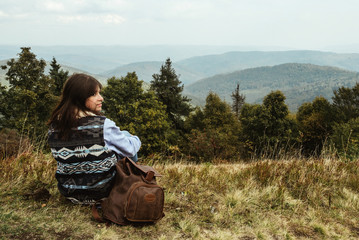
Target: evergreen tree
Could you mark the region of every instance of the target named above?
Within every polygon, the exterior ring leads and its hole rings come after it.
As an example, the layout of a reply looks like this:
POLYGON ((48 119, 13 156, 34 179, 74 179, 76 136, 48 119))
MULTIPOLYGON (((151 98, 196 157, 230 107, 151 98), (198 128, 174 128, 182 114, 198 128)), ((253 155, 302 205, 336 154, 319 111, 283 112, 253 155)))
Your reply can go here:
POLYGON ((232 95, 231 95, 233 103, 232 104, 232 110, 238 118, 240 113, 240 111, 242 107, 245 102, 245 96, 242 94, 240 94, 239 84, 238 83, 234 92, 232 92, 232 95))
POLYGON ((2 103, 0 106, 0 123, 1 127, 12 128, 25 133, 35 136, 45 133, 47 128, 46 123, 51 110, 56 102, 56 98, 53 94, 53 80, 44 74, 46 63, 44 60, 37 60, 36 55, 31 52, 31 48, 23 47, 18 59, 12 59, 7 62, 7 65, 2 66, 3 69, 8 69, 6 75, 6 79, 9 83, 9 88, 7 89, 2 87, 0 92, 2 103))
POLYGON ((64 70, 60 69, 61 67, 57 62, 55 58, 53 58, 51 64, 50 63, 51 68, 49 72, 50 77, 54 80, 54 85, 55 85, 54 89, 54 93, 56 96, 60 96, 62 91, 63 86, 69 75, 69 72, 64 70))
POLYGON ((337 90, 334 91, 333 103, 334 111, 335 109, 335 114, 337 117, 337 122, 347 122, 351 119, 353 119, 359 117, 359 83, 355 83, 357 84, 352 88, 342 87, 337 90))
POLYGON ((285 97, 281 91, 273 91, 264 98, 262 105, 254 104, 256 105, 245 104, 241 110, 240 119, 242 126, 242 140, 246 145, 248 153, 266 154, 270 156, 275 156, 280 152, 284 150, 287 151, 286 146, 291 146, 296 143, 297 133, 297 126, 295 120, 290 118, 288 108, 285 102, 285 97))
POLYGON ((189 103, 190 99, 182 95, 183 87, 180 80, 172 66, 173 65, 169 57, 165 63, 165 64, 161 66, 159 74, 152 74, 153 79, 151 82, 151 88, 156 94, 158 98, 166 107, 166 111, 171 122, 174 128, 180 132, 184 130, 184 117, 188 116, 192 110, 192 109, 189 103))
POLYGON ((219 96, 215 93, 211 92, 207 95, 206 102, 204 109, 204 122, 206 127, 217 128, 218 128, 235 124, 239 121, 234 117, 234 116, 229 105, 225 102, 221 100, 219 96))
POLYGON ((334 92, 333 103, 332 105, 334 110, 332 111, 331 118, 335 117, 335 123, 333 129, 333 133, 331 137, 334 144, 340 155, 346 158, 357 158, 359 150, 359 107, 359 83, 355 83, 357 84, 351 88, 342 87, 335 91, 334 92))
POLYGON ((298 123, 299 130, 301 134, 300 140, 305 154, 307 155, 320 154, 324 143, 329 137, 331 135, 332 129, 334 122, 334 118, 332 108, 328 100, 323 97, 317 97, 310 103, 306 103, 302 104, 299 108, 296 116, 298 123))
POLYGON ((130 124, 132 120, 130 118, 135 117, 135 105, 141 97, 142 99, 144 92, 142 86, 143 82, 138 80, 137 73, 133 72, 128 74, 124 77, 119 78, 113 77, 107 80, 107 87, 104 88, 101 93, 104 97, 104 101, 103 108, 107 116, 111 117, 120 126, 130 124))
POLYGON ((165 106, 160 102, 152 91, 144 92, 142 86, 143 82, 138 80, 138 78, 135 72, 126 74, 126 77, 108 79, 107 87, 102 90, 102 94, 105 100, 103 108, 106 114, 106 116, 113 120, 122 130, 126 130, 133 134, 138 135, 142 143, 140 154, 147 155, 157 152, 165 151, 168 144, 168 139, 171 134, 170 125, 165 110, 165 106))
POLYGON ((244 142, 245 149, 244 156, 247 157, 252 154, 259 151, 265 145, 266 139, 266 130, 268 126, 268 114, 266 109, 260 104, 251 104, 245 103, 241 110, 239 119, 241 124, 242 130, 240 135, 240 139, 243 144, 244 142))
POLYGON ((203 110, 199 107, 196 107, 194 111, 191 113, 190 113, 189 117, 186 118, 185 123, 185 128, 189 130, 195 129, 199 130, 203 130, 205 128, 204 121, 204 114, 203 110))
POLYGON ((240 129, 239 122, 238 120, 227 103, 221 100, 217 94, 210 92, 206 99, 206 104, 203 110, 197 109, 195 113, 190 115, 188 121, 193 124, 191 133, 189 135, 189 142, 188 147, 190 155, 195 157, 199 161, 211 161, 215 159, 218 159, 230 161, 236 160, 239 156, 239 144, 238 137, 240 129))
POLYGON ((289 127, 288 117, 289 111, 287 106, 285 103, 285 98, 284 94, 280 91, 273 91, 263 98, 263 106, 267 114, 267 121, 268 125, 267 125, 265 134, 269 137, 277 138, 287 136, 286 132, 289 127))

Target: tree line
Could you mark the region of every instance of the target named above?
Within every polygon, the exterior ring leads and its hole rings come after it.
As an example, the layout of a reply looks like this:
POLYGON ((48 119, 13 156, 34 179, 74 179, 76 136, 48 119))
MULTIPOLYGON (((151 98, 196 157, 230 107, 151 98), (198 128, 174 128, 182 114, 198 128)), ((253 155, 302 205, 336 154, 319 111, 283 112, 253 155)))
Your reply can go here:
MULTIPOLYGON (((113 120, 123 129, 138 135, 142 140, 141 155, 171 159, 180 157, 197 162, 209 162, 218 160, 231 161, 260 158, 280 158, 285 155, 298 155, 306 157, 318 156, 328 149, 336 156, 352 159, 359 156, 359 82, 352 88, 342 87, 333 91, 334 95, 330 101, 320 95, 311 102, 303 103, 295 114, 289 112, 284 95, 281 91, 273 91, 264 97, 262 104, 250 104, 245 102, 245 96, 241 94, 239 83, 233 91, 231 105, 224 101, 214 92, 209 93, 204 107, 191 106, 190 99, 182 95, 183 85, 173 67, 169 57, 157 72, 153 74, 149 90, 144 90, 143 81, 139 80, 135 72, 130 72, 125 76, 109 78, 102 91, 104 99, 103 107, 104 115, 113 120)), ((64 83, 69 76, 69 72, 63 70, 53 57, 48 74, 45 73, 46 61, 38 59, 29 47, 23 47, 17 59, 11 59, 2 68, 7 70, 6 75, 8 86, 0 85, 0 117, 1 139, 9 129, 14 129, 21 135, 27 136, 35 142, 46 136, 49 115, 59 98, 64 83)))

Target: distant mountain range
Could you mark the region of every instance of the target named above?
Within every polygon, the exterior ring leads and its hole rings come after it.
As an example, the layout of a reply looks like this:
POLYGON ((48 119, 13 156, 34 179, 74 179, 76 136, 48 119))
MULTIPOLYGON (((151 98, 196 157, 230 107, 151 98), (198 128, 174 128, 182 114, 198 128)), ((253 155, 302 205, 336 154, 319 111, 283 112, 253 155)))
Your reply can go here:
MULTIPOLYGON (((92 74, 80 69, 79 69, 65 65, 61 65, 61 67, 64 71, 68 71, 70 75, 74 73, 86 73, 91 75, 97 78, 102 84, 106 84, 107 82, 107 77, 97 74, 92 74)), ((5 80, 7 71, 6 69, 4 70, 0 68, 0 83, 7 86, 8 84, 9 83, 5 80)), ((47 62, 47 66, 46 66, 45 70, 48 74, 49 69, 50 71, 50 66, 51 62, 47 62)), ((8 60, 0 60, 0 66, 6 65, 8 60)))
MULTIPOLYGON (((152 79, 152 75, 159 72, 161 66, 169 56, 172 60, 173 66, 185 87, 185 93, 194 100, 194 104, 203 104, 209 90, 216 92, 224 99, 229 102, 231 101, 230 95, 238 81, 243 92, 247 97, 248 102, 260 102, 262 98, 272 90, 280 89, 285 92, 290 109, 295 111, 303 101, 310 101, 316 96, 322 95, 328 98, 332 97, 332 90, 342 86, 353 86, 357 80, 356 74, 359 70, 359 53, 339 53, 315 51, 242 51, 240 47, 183 46, 66 46, 50 46, 44 47, 36 46, 31 49, 38 57, 50 62, 54 56, 60 65, 71 73, 76 72, 86 72, 93 75, 105 84, 107 79, 113 76, 119 77, 124 76, 129 72, 135 71, 141 80, 148 84, 152 79)), ((4 65, 9 58, 15 58, 20 51, 20 47, 8 46, 0 46, 0 64, 4 65)), ((0 81, 4 84, 5 71, 0 69, 0 81)))
MULTIPOLYGON (((143 62, 135 63, 124 65, 106 72, 101 73, 102 76, 110 77, 114 76, 118 77, 121 76, 125 76, 129 72, 133 72, 135 71, 138 77, 145 82, 149 83, 152 79, 152 75, 155 74, 160 73, 160 69, 164 62, 158 61, 154 62, 143 62)), ((207 77, 207 75, 200 73, 196 72, 192 69, 186 67, 180 64, 174 63, 172 65, 176 72, 179 76, 181 82, 185 85, 190 84, 199 79, 207 77)))
POLYGON ((147 62, 160 61, 164 62, 169 56, 174 62, 196 56, 201 56, 211 54, 219 54, 231 51, 242 51, 250 48, 246 47, 236 46, 217 46, 195 45, 173 45, 125 46, 121 45, 107 46, 26 46, 4 45, 0 45, 0 60, 12 58, 16 58, 18 53, 21 52, 20 47, 30 47, 37 56, 38 57, 50 62, 54 56, 61 65, 67 65, 88 72, 97 74, 103 72, 125 65, 138 62, 147 62))
POLYGON ((333 95, 333 90, 343 86, 348 87, 354 86, 359 80, 359 72, 345 70, 335 67, 321 66, 310 64, 287 63, 281 65, 253 68, 247 69, 226 74, 220 74, 215 76, 200 80, 192 84, 185 87, 184 93, 189 96, 195 96, 200 99, 205 99, 210 91, 217 93, 223 99, 230 103, 232 102, 231 95, 235 89, 237 83, 240 84, 240 90, 246 97, 246 102, 253 103, 261 103, 264 96, 274 90, 281 90, 286 97, 286 102, 291 111, 295 111, 302 103, 311 101, 318 96, 322 96, 330 100, 333 95))
MULTIPOLYGON (((176 71, 180 75, 180 79, 186 86, 201 79, 213 76, 217 74, 223 74, 250 68, 266 66, 272 66, 287 63, 302 63, 313 64, 323 66, 329 66, 338 67, 347 70, 359 72, 359 54, 341 54, 329 52, 309 51, 287 51, 265 52, 252 51, 250 52, 229 52, 221 54, 197 56, 179 61, 174 61, 173 65, 176 71)), ((120 66, 100 73, 100 75, 109 76, 124 76, 128 72, 136 71, 138 77, 146 82, 150 82, 154 73, 158 73, 160 67, 165 61, 159 61, 137 62, 120 66)))
POLYGON ((202 56, 194 57, 177 62, 179 64, 191 70, 208 76, 212 76, 217 74, 228 73, 249 68, 265 66, 272 66, 287 63, 306 63, 324 66, 332 66, 354 71, 359 71, 359 54, 341 54, 329 52, 309 51, 283 51, 261 52, 257 51, 243 52, 233 52, 235 51, 222 54, 202 56))

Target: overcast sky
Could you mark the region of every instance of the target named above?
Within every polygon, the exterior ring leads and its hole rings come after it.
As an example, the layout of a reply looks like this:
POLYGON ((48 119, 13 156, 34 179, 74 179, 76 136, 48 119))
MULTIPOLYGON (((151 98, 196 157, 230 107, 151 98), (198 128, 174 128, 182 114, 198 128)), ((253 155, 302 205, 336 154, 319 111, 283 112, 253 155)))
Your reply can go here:
POLYGON ((227 45, 264 47, 268 46, 298 49, 308 49, 317 50, 324 49, 330 46, 359 46, 359 0, 353 0, 55 0, 0 0, 0 44, 33 45, 190 45, 227 45))

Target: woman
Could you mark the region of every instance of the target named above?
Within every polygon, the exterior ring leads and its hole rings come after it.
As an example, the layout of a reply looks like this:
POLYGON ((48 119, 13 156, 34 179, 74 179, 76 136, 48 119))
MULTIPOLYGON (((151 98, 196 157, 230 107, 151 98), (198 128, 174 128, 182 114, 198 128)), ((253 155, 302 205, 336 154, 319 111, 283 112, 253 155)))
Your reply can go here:
POLYGON ((139 138, 119 129, 114 122, 101 115, 102 105, 103 99, 100 93, 102 86, 96 79, 85 74, 74 74, 68 78, 65 83, 60 101, 52 113, 49 122, 50 127, 48 137, 48 141, 52 153, 57 162, 56 178, 58 182, 58 186, 60 193, 75 203, 86 204, 91 204, 102 198, 107 197, 111 189, 115 174, 115 165, 118 159, 124 157, 134 157, 135 162, 137 159, 137 153, 141 144, 139 138))

